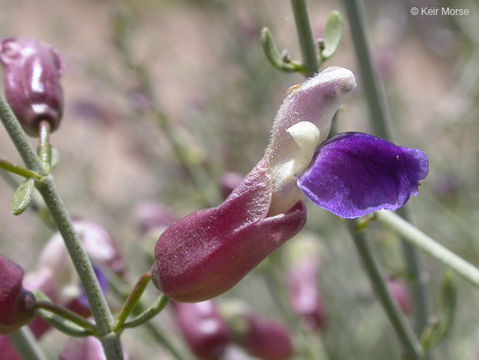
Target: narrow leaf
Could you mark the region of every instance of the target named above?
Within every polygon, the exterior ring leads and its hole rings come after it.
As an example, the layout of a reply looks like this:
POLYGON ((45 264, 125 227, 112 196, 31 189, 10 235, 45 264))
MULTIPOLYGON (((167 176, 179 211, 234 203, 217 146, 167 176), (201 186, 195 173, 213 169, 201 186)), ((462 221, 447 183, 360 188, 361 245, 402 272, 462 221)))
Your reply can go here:
POLYGON ((23 213, 29 206, 31 202, 35 183, 34 179, 30 178, 22 183, 17 189, 12 200, 11 207, 11 212, 15 215, 19 215, 23 213))
POLYGON ((329 14, 323 36, 324 44, 324 48, 321 52, 321 57, 325 60, 331 58, 337 50, 339 46, 343 31, 343 21, 341 16, 338 11, 334 11, 329 14))

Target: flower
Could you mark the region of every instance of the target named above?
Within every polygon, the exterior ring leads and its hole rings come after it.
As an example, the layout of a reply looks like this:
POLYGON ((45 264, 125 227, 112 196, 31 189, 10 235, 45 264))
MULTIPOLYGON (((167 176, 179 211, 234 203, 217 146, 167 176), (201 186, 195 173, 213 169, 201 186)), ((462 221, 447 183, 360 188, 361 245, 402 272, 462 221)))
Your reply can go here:
POLYGON ((428 174, 428 159, 422 151, 400 147, 370 135, 359 133, 344 133, 327 140, 333 115, 356 86, 354 75, 348 69, 333 67, 321 72, 301 85, 292 87, 280 108, 273 124, 271 140, 264 156, 222 204, 217 207, 198 211, 177 221, 160 236, 155 248, 155 261, 152 268, 152 278, 155 285, 168 296, 178 301, 193 302, 205 300, 219 295, 232 287, 274 250, 302 229, 306 219, 306 210, 302 201, 305 194, 317 205, 339 216, 347 218, 359 217, 380 209, 394 210, 403 205, 411 195, 416 195, 419 182, 428 174))
POLYGON ((59 126, 63 111, 63 91, 59 79, 63 72, 64 65, 60 56, 51 46, 30 38, 5 38, 0 41, 0 61, 5 68, 5 89, 8 102, 27 134, 37 136, 39 132, 39 123, 43 120, 48 121, 53 132, 59 126))
MULTIPOLYGON (((106 360, 102 346, 100 342, 97 338, 93 337, 88 337, 84 338, 71 338, 66 344, 59 356, 59 360, 106 360)), ((123 356, 125 360, 129 360, 129 356, 124 351, 123 356)))
POLYGON ((252 355, 263 360, 286 360, 291 358, 293 354, 293 347, 291 335, 287 328, 279 322, 259 317, 253 314, 245 314, 242 316, 237 315, 234 321, 233 325, 235 329, 233 333, 235 337, 235 341, 252 355))
POLYGON ((289 264, 287 274, 287 281, 290 305, 294 313, 298 315, 309 329, 314 330, 322 329, 325 325, 326 319, 326 312, 320 292, 317 284, 320 272, 320 268, 319 239, 313 234, 306 232, 302 232, 288 245, 285 252, 289 259, 289 264))
POLYGON ((23 325, 33 319, 35 315, 34 308, 35 299, 32 293, 24 289, 22 285, 23 277, 23 271, 20 267, 0 254, 0 334, 7 334, 16 330, 23 325))
POLYGON ((400 309, 403 313, 408 314, 411 312, 412 305, 411 304, 411 300, 408 288, 404 282, 398 279, 388 279, 386 283, 388 290, 400 309))
POLYGON ((172 303, 175 313, 177 322, 184 337, 190 348, 195 355, 202 359, 217 359, 222 357, 226 348, 231 341, 228 327, 226 322, 220 314, 214 301, 210 300, 193 304, 183 303, 172 303))
MULTIPOLYGON (((47 296, 52 302, 64 306, 82 316, 87 317, 92 313, 79 279, 60 234, 56 233, 46 243, 39 255, 36 270, 26 275, 25 282, 25 287, 31 291, 39 290, 47 296)), ((108 284, 105 276, 98 265, 107 267, 118 274, 123 274, 125 267, 125 262, 115 242, 108 232, 99 225, 90 221, 82 220, 74 220, 74 226, 88 254, 95 263, 93 267, 103 293, 107 291, 108 284)), ((51 328, 39 315, 29 325, 34 335, 39 338, 51 328)))

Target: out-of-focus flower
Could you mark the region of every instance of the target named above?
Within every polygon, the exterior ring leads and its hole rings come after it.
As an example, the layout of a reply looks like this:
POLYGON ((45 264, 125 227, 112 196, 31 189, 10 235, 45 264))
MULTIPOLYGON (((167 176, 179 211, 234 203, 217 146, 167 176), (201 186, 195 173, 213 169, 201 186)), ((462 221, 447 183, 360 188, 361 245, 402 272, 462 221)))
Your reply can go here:
POLYGON ((230 171, 228 171, 221 175, 218 182, 219 187, 222 195, 225 200, 237 186, 241 183, 243 179, 242 175, 236 172, 230 171))
POLYGON ((239 325, 233 332, 235 337, 235 341, 252 355, 263 360, 286 360, 291 358, 293 354, 293 347, 290 333, 285 326, 278 322, 272 320, 261 318, 255 315, 249 314, 241 318, 237 317, 234 322, 239 325), (244 322, 241 325, 240 321, 244 322))
POLYGON ((166 227, 170 226, 177 218, 173 212, 166 206, 162 204, 146 201, 138 204, 134 211, 134 215, 135 219, 139 226, 141 233, 144 234, 153 229, 161 227, 166 229, 166 227))
POLYGON ((206 301, 192 304, 184 303, 172 303, 176 316, 176 320, 183 335, 190 348, 195 355, 202 359, 221 359, 227 346, 231 342, 229 331, 225 321, 219 312, 213 300, 206 301))
POLYGON ((168 296, 178 301, 193 302, 209 299, 231 288, 268 255, 302 228, 306 219, 306 211, 302 202, 303 192, 318 206, 344 218, 359 217, 380 209, 396 209, 405 204, 411 194, 416 195, 419 181, 428 174, 428 159, 422 151, 400 147, 370 135, 359 133, 348 133, 340 134, 327 141, 333 115, 356 86, 354 75, 348 70, 341 68, 328 68, 299 86, 292 87, 280 108, 273 125, 271 141, 264 156, 224 202, 217 207, 198 211, 177 221, 160 236, 155 249, 155 262, 152 269, 153 283, 168 296))
MULTIPOLYGON (((82 316, 87 317, 91 314, 90 308, 80 281, 69 256, 60 234, 58 233, 52 236, 39 254, 36 271, 27 274, 24 284, 26 288, 32 291, 39 290, 50 298, 52 302, 66 307, 82 316)), ((74 226, 88 254, 96 264, 108 267, 113 271, 122 274, 125 267, 123 258, 111 236, 99 225, 88 221, 80 220, 74 220, 74 226)), ((39 339, 50 327, 41 317, 36 317, 29 325, 34 335, 39 339)), ((105 293, 108 285, 106 277, 98 266, 94 265, 94 270, 102 289, 105 293)))
POLYGON ((411 301, 410 294, 408 288, 404 282, 398 279, 388 279, 386 283, 388 289, 392 297, 396 302, 399 307, 403 313, 408 314, 411 312, 411 301))
POLYGON ((22 359, 9 339, 8 336, 4 335, 0 335, 0 352, 2 360, 22 360, 22 359))
POLYGON ((14 331, 26 323, 33 319, 35 315, 34 310, 34 304, 35 300, 32 293, 24 289, 22 284, 24 275, 23 269, 0 254, 0 334, 7 334, 14 331))
MULTIPOLYGON (((94 337, 87 337, 85 338, 73 338, 68 341, 63 349, 60 354, 59 360, 106 360, 100 341, 94 337)), ((128 354, 123 353, 124 359, 127 360, 129 359, 128 354)))
POLYGON ((23 38, 3 38, 0 43, 0 60, 5 68, 5 89, 8 102, 26 132, 33 137, 38 135, 40 121, 45 120, 50 123, 51 131, 56 130, 59 126, 63 111, 63 91, 59 80, 64 68, 60 55, 51 46, 33 39, 23 38))
POLYGON ((286 252, 288 258, 289 268, 287 274, 287 279, 289 294, 289 298, 292 310, 300 317, 311 330, 318 330, 324 327, 326 319, 326 314, 320 292, 318 286, 318 280, 320 272, 320 262, 319 239, 311 233, 303 232, 288 244, 286 252))

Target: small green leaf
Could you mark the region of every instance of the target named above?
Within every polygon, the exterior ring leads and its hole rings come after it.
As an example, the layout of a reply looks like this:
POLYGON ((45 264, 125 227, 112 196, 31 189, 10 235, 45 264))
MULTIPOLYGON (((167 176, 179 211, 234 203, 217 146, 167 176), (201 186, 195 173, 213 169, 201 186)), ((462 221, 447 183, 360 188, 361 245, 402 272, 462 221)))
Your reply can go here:
POLYGON ((424 352, 427 353, 447 336, 452 326, 454 318, 457 301, 457 294, 452 271, 447 271, 444 276, 442 281, 439 302, 439 320, 437 320, 425 329, 421 337, 421 342, 424 352))
POLYGON ((292 72, 301 71, 299 64, 288 63, 284 62, 284 61, 275 43, 270 30, 264 26, 261 33, 261 40, 264 52, 267 58, 273 66, 282 71, 287 72, 292 72))
POLYGON ((343 29, 343 21, 341 16, 338 11, 332 11, 328 17, 325 28, 323 36, 324 48, 321 52, 321 57, 325 60, 331 58, 337 50, 339 46, 342 37, 343 29))
POLYGON ((23 213, 29 206, 32 200, 33 191, 34 189, 35 183, 34 179, 30 178, 22 183, 17 189, 12 200, 11 206, 11 210, 14 215, 19 215, 23 213))

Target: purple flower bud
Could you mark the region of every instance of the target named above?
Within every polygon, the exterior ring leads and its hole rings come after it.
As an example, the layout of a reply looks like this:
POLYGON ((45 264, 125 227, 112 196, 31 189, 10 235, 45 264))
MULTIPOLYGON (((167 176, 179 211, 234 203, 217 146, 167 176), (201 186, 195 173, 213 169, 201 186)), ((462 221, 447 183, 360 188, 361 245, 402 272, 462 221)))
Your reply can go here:
POLYGON ((290 294, 290 301, 293 311, 302 318, 310 329, 315 330, 321 329, 325 325, 326 315, 323 303, 317 284, 320 269, 319 264, 319 260, 314 258, 307 258, 303 262, 295 264, 289 271, 288 285, 290 294))
POLYGON ((219 186, 224 199, 226 199, 231 193, 241 182, 243 178, 244 177, 240 174, 236 172, 228 171, 230 172, 226 172, 220 177, 219 182, 219 186))
POLYGON ((23 38, 3 38, 0 43, 0 60, 5 68, 5 89, 8 102, 26 132, 32 136, 37 136, 39 132, 39 122, 46 119, 50 124, 52 132, 59 126, 63 110, 63 93, 59 79, 63 71, 63 63, 58 53, 50 46, 33 39, 23 38))
POLYGON ((403 313, 408 314, 411 312, 411 300, 408 288, 404 282, 400 280, 389 279, 387 282, 387 287, 392 297, 396 302, 399 307, 403 313))
POLYGON ((218 207, 198 211, 179 220, 170 227, 160 236, 155 249, 155 262, 152 269, 152 279, 155 285, 169 297, 181 302, 196 302, 212 298, 230 289, 267 256, 285 241, 295 235, 304 225, 306 218, 306 209, 300 201, 288 211, 274 216, 268 216, 272 193, 271 179, 264 162, 260 162, 226 200, 218 207))
POLYGON ((17 265, 1 255, 0 256, 0 334, 7 334, 17 329, 31 320, 34 316, 34 304, 35 300, 33 294, 23 288, 22 284, 23 278, 23 270, 17 265))
MULTIPOLYGON (((94 262, 107 266, 113 271, 119 275, 124 273, 126 266, 125 261, 116 243, 112 237, 102 226, 90 221, 77 219, 73 221, 74 227, 80 238, 85 249, 94 262)), ((62 269, 63 271, 59 274, 59 278, 64 280, 68 277, 64 276, 67 271, 76 273, 73 269, 67 251, 60 234, 56 232, 50 239, 41 252, 39 259, 39 268, 44 267, 62 269)))
POLYGON ((218 359, 223 355, 226 348, 230 342, 230 334, 226 323, 220 314, 215 303, 211 300, 192 304, 184 303, 173 303, 175 311, 177 322, 184 337, 190 348, 195 355, 202 359, 218 359))
POLYGON ((320 258, 319 239, 313 234, 307 232, 303 232, 298 235, 287 245, 285 253, 288 258, 289 268, 287 274, 287 281, 289 293, 289 298, 292 310, 300 317, 311 330, 318 330, 324 327, 326 318, 326 314, 320 292, 318 286, 318 281, 320 273, 320 258))
POLYGON ((139 203, 135 210, 135 218, 139 225, 141 233, 145 234, 152 229, 158 227, 166 227, 171 225, 178 218, 169 208, 164 205, 156 203, 146 201, 139 203))
POLYGON ((253 315, 246 315, 245 318, 246 321, 245 332, 237 338, 238 343, 247 350, 250 354, 263 360, 286 360, 291 358, 293 354, 293 347, 290 333, 285 326, 278 322, 270 320, 263 319, 253 315))
MULTIPOLYGON (((106 360, 100 341, 94 337, 87 337, 85 338, 72 338, 68 341, 63 349, 60 354, 59 360, 106 360)), ((128 360, 128 355, 124 353, 124 359, 128 360)))

